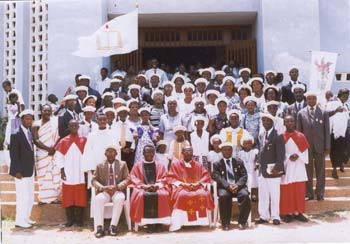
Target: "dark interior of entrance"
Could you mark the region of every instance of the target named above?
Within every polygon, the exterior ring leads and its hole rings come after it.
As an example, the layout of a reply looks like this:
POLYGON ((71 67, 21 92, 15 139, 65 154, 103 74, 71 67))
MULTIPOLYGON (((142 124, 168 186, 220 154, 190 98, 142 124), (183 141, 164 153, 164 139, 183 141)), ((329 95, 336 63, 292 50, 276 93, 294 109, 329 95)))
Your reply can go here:
POLYGON ((145 65, 147 61, 153 58, 157 58, 160 63, 164 63, 168 65, 173 69, 177 67, 180 63, 184 63, 187 67, 190 65, 194 65, 200 63, 204 67, 210 66, 214 64, 221 65, 224 61, 224 47, 171 47, 167 48, 143 48, 143 56, 142 61, 145 65))

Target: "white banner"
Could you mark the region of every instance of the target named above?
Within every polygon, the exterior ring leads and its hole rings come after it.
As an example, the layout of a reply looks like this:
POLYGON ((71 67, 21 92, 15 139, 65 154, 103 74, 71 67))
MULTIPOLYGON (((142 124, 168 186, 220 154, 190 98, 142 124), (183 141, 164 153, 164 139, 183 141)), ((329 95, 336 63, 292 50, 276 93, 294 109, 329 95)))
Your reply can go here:
POLYGON ((324 96, 326 91, 330 90, 335 76, 335 71, 337 60, 338 55, 339 54, 335 53, 316 51, 312 51, 311 56, 310 75, 309 90, 317 92, 320 96, 319 98, 324 101, 324 96))
POLYGON ((117 54, 123 54, 131 52, 138 49, 138 8, 130 13, 117 17, 106 23, 90 36, 80 37, 79 40, 79 46, 77 51, 73 53, 73 55, 83 57, 106 57, 117 54))

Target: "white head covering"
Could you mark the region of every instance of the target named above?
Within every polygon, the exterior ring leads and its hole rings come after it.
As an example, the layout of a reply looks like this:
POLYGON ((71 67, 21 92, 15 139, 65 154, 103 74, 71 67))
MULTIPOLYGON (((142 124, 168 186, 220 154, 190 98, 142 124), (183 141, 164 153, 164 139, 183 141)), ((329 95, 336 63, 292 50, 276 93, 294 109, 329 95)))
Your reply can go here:
POLYGON ((112 78, 118 77, 122 77, 123 80, 125 77, 125 75, 123 73, 119 72, 118 72, 114 74, 112 78))
POLYGON ((291 91, 294 92, 294 89, 302 89, 305 93, 305 89, 306 90, 304 85, 302 84, 296 84, 292 86, 291 91))
POLYGON ((221 70, 224 71, 225 71, 225 69, 229 66, 227 65, 223 65, 221 70))
POLYGON ((225 147, 229 147, 233 148, 232 143, 228 142, 224 142, 220 144, 219 148, 221 149, 225 147))
POLYGON ((103 112, 105 115, 108 111, 109 112, 115 113, 116 112, 114 108, 109 107, 104 109, 103 108, 103 112))
POLYGON ((204 78, 199 78, 194 81, 196 82, 194 82, 196 86, 200 83, 204 83, 207 87, 208 83, 208 81, 204 78))
POLYGON ((22 111, 19 115, 20 119, 21 118, 26 115, 30 115, 34 116, 34 111, 30 109, 26 109, 22 111))
POLYGON ((75 92, 77 93, 79 91, 83 91, 88 92, 88 87, 84 86, 78 86, 76 87, 75 88, 75 92))
POLYGON ((246 67, 247 68, 241 68, 238 73, 240 76, 242 72, 247 71, 250 75, 251 73, 251 69, 246 67))
POLYGON ((115 94, 111 92, 106 92, 100 97, 103 99, 107 96, 111 96, 113 99, 115 96, 115 94))
POLYGON ((320 94, 318 92, 312 91, 306 91, 308 92, 304 93, 305 98, 307 98, 309 96, 316 96, 316 97, 320 94))
POLYGON ((163 88, 168 85, 172 86, 174 90, 174 83, 171 81, 163 81, 163 85, 162 83, 163 88))
POLYGON ((81 75, 81 77, 80 75, 78 79, 79 81, 84 79, 91 80, 91 77, 86 75, 81 75))
POLYGON ((265 76, 269 73, 275 74, 273 75, 276 76, 277 74, 277 72, 273 70, 267 70, 266 72, 265 70, 264 76, 265 76))
POLYGON ((218 92, 218 91, 214 89, 209 89, 211 90, 207 90, 206 93, 206 97, 208 97, 210 95, 214 95, 218 97, 220 96, 220 92, 218 92))
POLYGON ((246 141, 252 141, 250 142, 254 143, 254 137, 249 134, 245 134, 241 137, 240 144, 242 146, 243 146, 243 142, 246 141))
POLYGON ((122 80, 115 78, 114 78, 110 80, 110 83, 121 83, 122 81, 122 80))
POLYGON ((156 145, 157 147, 161 145, 163 145, 167 146, 167 142, 165 140, 161 140, 159 141, 158 141, 156 145))
POLYGON ((248 96, 244 99, 243 103, 245 104, 250 101, 252 101, 256 103, 257 105, 258 101, 257 98, 253 96, 248 96))
POLYGON ((129 88, 128 86, 129 90, 135 89, 140 90, 141 89, 140 85, 134 84, 130 85, 129 88))
POLYGON ((215 102, 215 106, 219 106, 217 105, 221 102, 225 102, 224 103, 228 104, 228 99, 227 101, 226 97, 221 96, 217 98, 215 102))
POLYGON ((181 78, 182 79, 184 83, 186 83, 186 79, 183 75, 179 74, 175 75, 174 75, 171 81, 172 81, 173 84, 175 84, 175 80, 178 78, 181 78))
POLYGON ((193 84, 191 83, 187 83, 182 86, 182 91, 184 94, 184 90, 189 88, 192 89, 193 93, 195 90, 195 88, 193 84))
POLYGON ((191 128, 196 128, 196 121, 204 121, 204 124, 203 129, 205 130, 207 127, 208 123, 208 119, 202 115, 197 115, 193 117, 192 121, 192 125, 193 127, 191 128))
POLYGON ((126 101, 123 99, 119 97, 115 98, 112 100, 113 105, 114 104, 117 103, 120 103, 124 105, 126 104, 126 101))
POLYGON ((97 97, 93 95, 89 95, 87 96, 83 99, 83 103, 84 105, 86 101, 90 98, 92 98, 96 101, 97 101, 97 97))
POLYGON ((211 77, 213 76, 213 73, 211 68, 203 68, 205 69, 201 69, 199 72, 200 76, 201 75, 205 72, 209 72, 211 77))
POLYGON ((186 132, 187 131, 186 127, 181 125, 178 125, 174 127, 173 130, 175 134, 176 132, 182 130, 180 131, 185 131, 186 132))
POLYGON ((192 102, 191 102, 194 107, 195 105, 195 104, 200 102, 204 103, 205 106, 206 104, 206 100, 204 98, 200 97, 194 97, 196 98, 192 99, 192 102))
POLYGON ((218 134, 213 135, 210 139, 210 144, 213 145, 214 140, 220 140, 222 142, 223 141, 222 137, 218 134))
POLYGON ((263 90, 264 92, 269 89, 273 89, 278 93, 280 89, 278 89, 280 88, 274 85, 267 85, 265 86, 264 86, 263 90))
POLYGON ((267 107, 271 105, 274 105, 279 106, 280 102, 273 100, 272 101, 268 101, 266 104, 266 108, 267 107))
POLYGON ((230 110, 227 114, 229 118, 232 114, 234 114, 238 115, 240 121, 242 117, 241 111, 236 109, 232 109, 234 110, 230 110))
POLYGON ((239 86, 237 90, 239 93, 241 89, 248 89, 252 94, 252 90, 251 86, 250 86, 247 84, 243 84, 239 86))
POLYGON ((177 98, 175 96, 171 96, 167 98, 167 104, 170 102, 176 102, 177 104, 177 98))
POLYGON ((269 118, 270 119, 274 122, 275 117, 269 113, 260 113, 260 117, 261 119, 265 117, 265 118, 269 118))
POLYGON ((96 110, 96 108, 92 106, 87 106, 81 109, 83 110, 81 111, 86 112, 95 112, 96 110))
POLYGON ((68 95, 63 98, 64 103, 65 102, 69 100, 76 100, 78 97, 76 95, 70 94, 68 95))
POLYGON ((222 85, 226 85, 224 84, 228 81, 231 81, 234 85, 235 83, 235 78, 231 76, 225 76, 223 80, 222 85))
POLYGON ((116 145, 109 145, 105 147, 105 151, 107 151, 109 149, 114 149, 117 153, 118 151, 118 146, 116 145))
POLYGON ((156 74, 151 74, 150 77, 150 79, 154 76, 158 77, 159 81, 161 80, 161 76, 159 74, 155 73, 156 74))
POLYGON ((220 70, 216 71, 215 72, 215 76, 220 75, 225 76, 226 74, 224 71, 220 70))
POLYGON ((125 106, 121 106, 117 108, 116 113, 117 114, 122 111, 124 111, 129 112, 129 108, 128 108, 125 106))
POLYGON ((150 108, 148 107, 143 107, 139 109, 138 112, 140 114, 143 112, 149 112, 147 113, 151 114, 150 108))
POLYGON ((127 101, 127 107, 129 108, 132 103, 137 103, 138 104, 139 103, 137 99, 131 99, 127 101))
POLYGON ((264 83, 262 78, 260 77, 252 77, 254 78, 250 78, 250 80, 248 82, 249 85, 252 86, 252 83, 255 81, 259 81, 264 87, 264 83))
POLYGON ((153 100, 156 94, 160 94, 163 95, 163 91, 159 89, 155 89, 152 94, 152 98, 153 100))

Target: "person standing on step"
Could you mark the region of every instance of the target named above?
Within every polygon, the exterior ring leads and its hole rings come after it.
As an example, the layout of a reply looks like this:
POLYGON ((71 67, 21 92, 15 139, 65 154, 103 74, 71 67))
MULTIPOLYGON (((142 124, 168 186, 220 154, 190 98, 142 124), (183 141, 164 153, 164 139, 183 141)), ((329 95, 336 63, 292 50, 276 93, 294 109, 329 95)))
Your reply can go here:
POLYGON ((31 220, 30 219, 31 212, 34 201, 34 167, 35 163, 34 156, 34 147, 31 129, 34 117, 34 111, 27 109, 20 113, 21 123, 19 130, 15 133, 11 135, 10 142, 10 157, 11 161, 10 168, 10 175, 15 177, 16 197, 16 218, 15 223, 16 227, 29 228, 36 222, 31 220))
POLYGON ((306 166, 308 178, 308 181, 306 185, 306 195, 308 200, 314 200, 313 179, 314 168, 315 166, 316 178, 316 190, 317 200, 320 201, 324 200, 325 180, 325 157, 329 154, 330 148, 330 135, 329 114, 322 109, 317 104, 317 95, 314 91, 305 93, 307 106, 297 114, 297 130, 304 133, 309 143, 309 162, 306 166))
POLYGON ((286 132, 284 134, 284 140, 286 153, 286 157, 284 163, 285 174, 281 177, 280 200, 280 214, 284 216, 284 221, 288 223, 292 221, 293 217, 302 222, 307 222, 308 220, 303 214, 305 211, 305 183, 307 180, 307 174, 305 166, 308 164, 308 149, 309 145, 307 140, 303 133, 295 130, 295 119, 291 114, 284 117, 284 124, 286 128, 286 132))
POLYGON ((87 197, 83 165, 83 161, 82 161, 85 144, 87 139, 78 135, 79 122, 73 119, 68 122, 69 135, 61 139, 55 148, 56 152, 55 157, 56 162, 61 169, 62 189, 62 207, 66 209, 67 220, 66 227, 71 227, 75 222, 80 228, 83 224, 83 211, 87 204, 87 197), (76 215, 73 213, 76 212, 76 215))

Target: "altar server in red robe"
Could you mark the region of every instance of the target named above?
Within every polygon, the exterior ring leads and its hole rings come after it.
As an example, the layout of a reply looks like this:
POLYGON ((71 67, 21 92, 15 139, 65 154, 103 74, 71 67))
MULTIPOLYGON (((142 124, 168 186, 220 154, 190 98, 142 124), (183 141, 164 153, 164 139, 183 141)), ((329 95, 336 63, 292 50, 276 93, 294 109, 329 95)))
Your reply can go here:
POLYGON ((86 188, 84 176, 82 157, 86 141, 86 138, 78 136, 79 122, 73 119, 69 121, 68 127, 70 134, 60 140, 55 149, 56 151, 55 156, 56 162, 61 169, 62 187, 62 207, 66 209, 67 220, 66 227, 69 227, 76 223, 78 227, 83 225, 83 211, 87 204, 86 188), (74 211, 76 215, 74 216, 74 211))
POLYGON ((295 120, 293 116, 288 115, 283 119, 287 130, 284 134, 284 138, 286 154, 284 165, 285 173, 281 179, 280 210, 280 214, 284 216, 284 222, 291 222, 294 218, 302 222, 307 222, 308 220, 303 214, 305 211, 305 182, 308 180, 305 165, 308 164, 308 149, 309 145, 307 140, 303 133, 295 130, 295 120))

